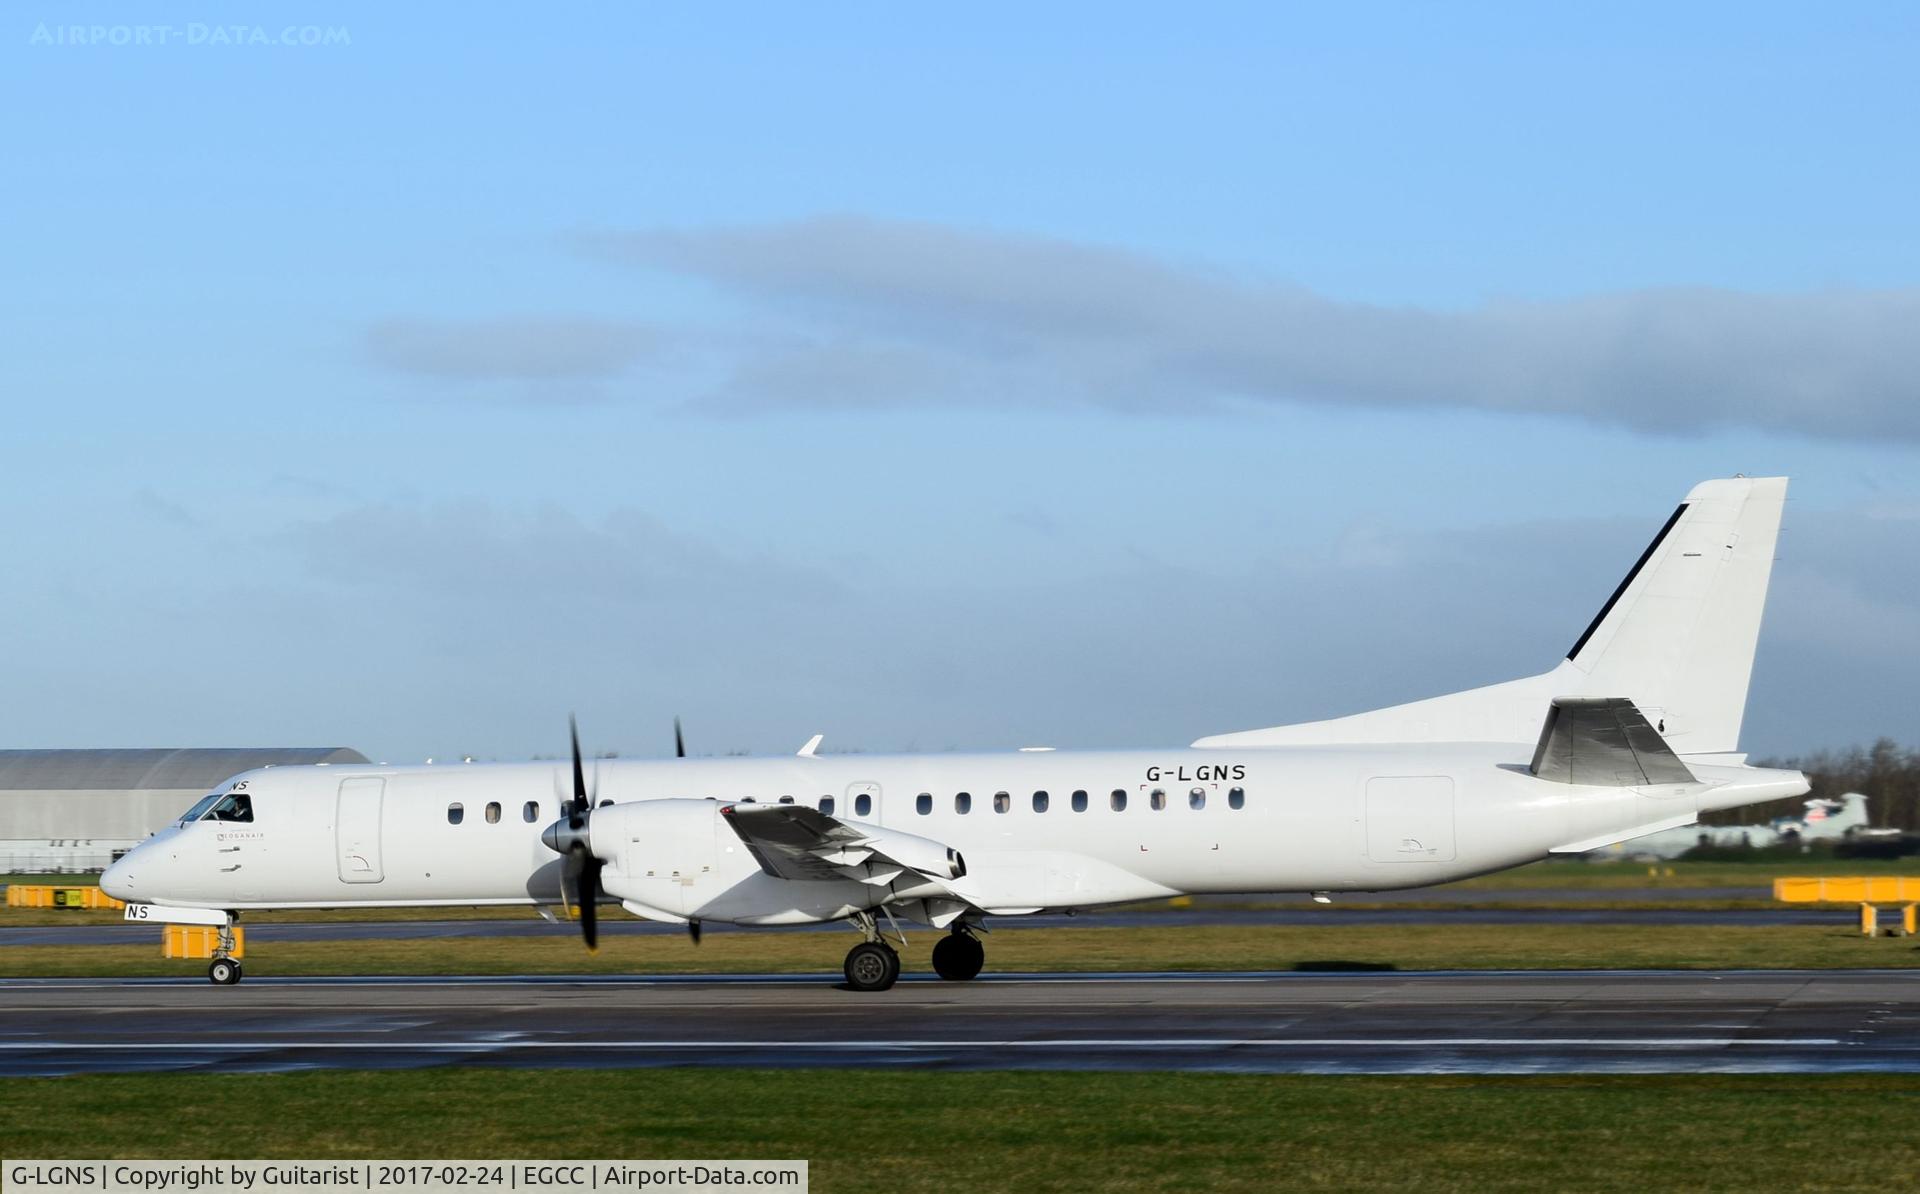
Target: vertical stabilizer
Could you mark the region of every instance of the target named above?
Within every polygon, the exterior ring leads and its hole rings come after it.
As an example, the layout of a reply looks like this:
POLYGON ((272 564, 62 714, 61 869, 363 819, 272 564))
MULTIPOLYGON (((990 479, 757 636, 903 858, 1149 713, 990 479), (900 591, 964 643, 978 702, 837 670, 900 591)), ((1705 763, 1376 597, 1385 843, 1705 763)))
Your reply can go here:
POLYGON ((1629 696, 1681 753, 1734 752, 1737 745, 1787 487, 1786 478, 1736 478, 1704 482, 1694 489, 1569 654, 1569 664, 1584 675, 1587 693, 1629 696))
POLYGON ((1201 738, 1196 747, 1452 741, 1533 742, 1550 701, 1564 697, 1625 698, 1632 701, 1676 753, 1688 756, 1736 752, 1787 487, 1787 478, 1735 478, 1697 484, 1668 519, 1560 664, 1552 671, 1500 684, 1337 719, 1201 738))

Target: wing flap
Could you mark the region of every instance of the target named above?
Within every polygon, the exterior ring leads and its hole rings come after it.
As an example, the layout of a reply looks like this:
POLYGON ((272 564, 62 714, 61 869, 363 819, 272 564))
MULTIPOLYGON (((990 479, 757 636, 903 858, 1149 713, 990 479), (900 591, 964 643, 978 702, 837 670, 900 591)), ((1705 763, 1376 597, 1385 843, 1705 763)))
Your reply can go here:
POLYGON ((941 844, 905 835, 880 835, 801 805, 741 803, 721 808, 722 817, 746 846, 764 872, 775 877, 792 880, 852 881, 884 889, 909 874, 941 884, 965 871, 955 854, 941 844))

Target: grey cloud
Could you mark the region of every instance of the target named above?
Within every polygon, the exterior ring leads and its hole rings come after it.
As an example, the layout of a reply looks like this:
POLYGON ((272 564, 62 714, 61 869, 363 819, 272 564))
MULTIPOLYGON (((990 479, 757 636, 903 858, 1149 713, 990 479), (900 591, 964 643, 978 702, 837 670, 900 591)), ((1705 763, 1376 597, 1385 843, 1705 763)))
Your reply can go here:
POLYGON ((393 318, 377 322, 366 332, 366 346, 374 361, 404 372, 461 381, 583 382, 615 377, 658 349, 660 338, 652 329, 631 323, 583 318, 529 317, 458 321, 393 318))
POLYGON ((708 398, 728 406, 1074 403, 1143 410, 1198 410, 1236 401, 1313 401, 1391 406, 1432 405, 1571 415, 1673 433, 1744 425, 1827 436, 1920 435, 1920 290, 1833 290, 1777 295, 1708 288, 1652 289, 1557 301, 1500 301, 1460 312, 1342 302, 1276 281, 1178 265, 1122 250, 932 225, 842 217, 754 227, 594 234, 580 238, 583 251, 606 260, 696 277, 760 305, 777 327, 731 347, 730 375, 708 398))

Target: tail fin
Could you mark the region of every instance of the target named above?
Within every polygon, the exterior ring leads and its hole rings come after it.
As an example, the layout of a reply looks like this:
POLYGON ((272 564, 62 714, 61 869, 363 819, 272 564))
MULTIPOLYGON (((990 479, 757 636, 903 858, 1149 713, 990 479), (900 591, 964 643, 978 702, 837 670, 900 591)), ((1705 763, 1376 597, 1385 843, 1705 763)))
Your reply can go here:
POLYGON ((1787 478, 1735 478, 1702 482, 1687 495, 1560 664, 1549 673, 1338 719, 1205 737, 1195 747, 1446 741, 1531 742, 1549 703, 1557 697, 1624 697, 1632 700, 1680 755, 1735 753, 1787 487, 1787 478))

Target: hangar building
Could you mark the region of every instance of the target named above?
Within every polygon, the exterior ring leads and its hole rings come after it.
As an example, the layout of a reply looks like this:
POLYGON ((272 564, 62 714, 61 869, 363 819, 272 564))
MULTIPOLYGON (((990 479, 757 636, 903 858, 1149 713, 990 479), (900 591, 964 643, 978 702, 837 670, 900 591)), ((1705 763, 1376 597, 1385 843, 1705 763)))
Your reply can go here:
POLYGON ((269 765, 326 764, 363 764, 369 761, 358 752, 345 748, 0 750, 0 873, 96 871, 175 818, 224 780, 245 771, 269 765))

